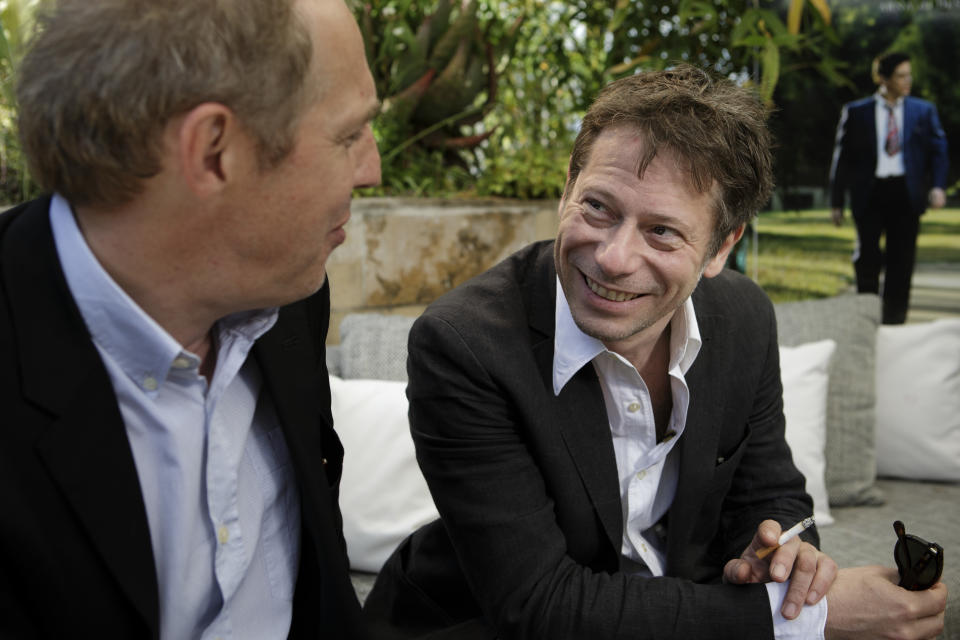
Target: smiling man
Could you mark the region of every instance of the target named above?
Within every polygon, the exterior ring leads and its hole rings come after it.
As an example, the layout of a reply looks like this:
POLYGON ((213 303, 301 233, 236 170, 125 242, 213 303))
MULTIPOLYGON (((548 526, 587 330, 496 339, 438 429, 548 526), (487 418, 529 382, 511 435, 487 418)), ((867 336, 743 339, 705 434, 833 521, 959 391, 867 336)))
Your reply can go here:
POLYGON ((755 552, 813 511, 786 444, 774 312, 768 299, 751 280, 722 268, 728 253, 771 192, 771 163, 764 109, 749 92, 686 65, 675 69, 625 78, 607 86, 587 112, 571 156, 556 241, 534 244, 432 304, 411 330, 408 361, 411 428, 420 464, 442 519, 415 532, 388 561, 365 605, 365 613, 409 637, 436 631, 450 638, 609 639, 810 638, 852 630, 846 637, 876 637, 877 629, 902 628, 908 637, 930 637, 942 623, 945 587, 914 595, 896 587, 896 570, 877 567, 841 571, 818 549, 815 528, 759 561, 755 552))
POLYGON ((378 183, 381 165, 369 124, 378 105, 359 30, 343 0, 61 0, 52 7, 19 70, 20 132, 33 175, 51 194, 0 215, 0 514, 0 638, 69 637, 124 638, 363 638, 359 605, 350 583, 337 498, 343 450, 332 426, 324 344, 330 310, 325 261, 344 239, 353 188, 378 183))

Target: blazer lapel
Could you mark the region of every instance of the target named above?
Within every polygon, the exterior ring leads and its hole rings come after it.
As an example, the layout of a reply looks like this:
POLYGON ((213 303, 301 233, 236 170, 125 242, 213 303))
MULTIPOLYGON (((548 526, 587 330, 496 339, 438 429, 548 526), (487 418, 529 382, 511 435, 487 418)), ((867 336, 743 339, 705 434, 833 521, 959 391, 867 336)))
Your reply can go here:
POLYGON ((906 96, 903 102, 903 125, 901 131, 902 140, 901 147, 905 153, 909 146, 909 140, 915 127, 918 114, 915 103, 906 96))
MULTIPOLYGON (((282 308, 276 325, 256 343, 255 353, 263 372, 267 389, 271 393, 294 466, 300 494, 303 527, 309 538, 303 544, 312 544, 319 567, 319 578, 325 587, 312 607, 321 607, 327 620, 343 620, 347 628, 358 623, 360 607, 349 579, 349 567, 341 531, 342 527, 336 489, 342 468, 343 450, 333 430, 330 406, 330 394, 319 325, 309 321, 304 303, 282 308)), ((328 315, 328 306, 318 311, 328 315)))
MULTIPOLYGON (((874 174, 873 168, 876 164, 878 151, 878 124, 876 116, 876 110, 877 108, 875 100, 868 102, 864 107, 863 112, 867 126, 864 133, 870 136, 866 143, 865 148, 869 149, 871 159, 868 164, 871 168, 871 175, 874 174)), ((883 133, 887 132, 885 123, 883 133)))
POLYGON ((23 368, 23 394, 50 418, 22 427, 42 431, 37 440, 37 454, 87 532, 91 542, 132 603, 156 633, 158 626, 158 603, 157 584, 148 524, 134 461, 111 382, 71 296, 59 264, 49 222, 49 198, 34 202, 13 221, 4 237, 5 282, 17 336, 18 356, 23 368))
POLYGON ((724 360, 728 356, 714 352, 716 344, 712 339, 722 328, 721 316, 703 314, 698 310, 697 317, 702 343, 700 354, 685 376, 690 392, 690 403, 685 429, 679 444, 680 462, 678 486, 674 500, 674 505, 685 505, 684 509, 673 509, 669 511, 667 564, 671 575, 684 576, 690 574, 692 558, 683 552, 689 547, 689 540, 698 517, 699 507, 718 462, 716 456, 720 432, 719 424, 724 412, 724 400, 716 395, 712 381, 716 379, 713 364, 724 360))
MULTIPOLYGON (((553 423, 558 425, 562 437, 593 504, 611 545, 619 555, 622 542, 622 511, 616 462, 611 433, 598 377, 592 366, 585 366, 564 386, 554 403, 553 423)), ((556 287, 556 273, 553 264, 553 244, 549 242, 541 252, 536 269, 535 286, 529 289, 531 298, 528 304, 531 332, 535 341, 533 348, 546 393, 553 395, 553 368, 556 295, 563 295, 556 287)))

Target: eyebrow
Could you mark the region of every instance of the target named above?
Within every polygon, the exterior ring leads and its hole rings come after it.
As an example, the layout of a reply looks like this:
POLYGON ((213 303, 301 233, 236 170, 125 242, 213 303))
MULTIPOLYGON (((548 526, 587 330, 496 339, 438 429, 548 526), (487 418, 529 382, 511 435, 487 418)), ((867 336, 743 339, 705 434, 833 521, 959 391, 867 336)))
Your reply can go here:
POLYGON ((344 139, 352 135, 358 130, 369 124, 380 114, 382 107, 382 102, 376 99, 373 104, 363 113, 362 117, 349 120, 349 126, 344 127, 344 139))
MULTIPOLYGON (((689 224, 681 217, 674 214, 664 212, 644 207, 642 215, 656 223, 663 224, 677 229, 688 228, 689 224)), ((595 186, 585 183, 580 193, 581 199, 592 193, 619 208, 624 205, 614 191, 603 186, 595 186)))

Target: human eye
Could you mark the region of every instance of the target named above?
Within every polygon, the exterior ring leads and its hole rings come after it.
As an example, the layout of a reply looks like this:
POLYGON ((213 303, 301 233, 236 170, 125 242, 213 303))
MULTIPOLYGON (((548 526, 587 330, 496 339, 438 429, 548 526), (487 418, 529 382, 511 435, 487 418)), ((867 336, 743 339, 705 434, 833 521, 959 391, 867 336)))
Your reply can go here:
POLYGON ((361 139, 364 132, 362 128, 342 138, 342 144, 348 149, 361 139))
POLYGON ((590 197, 586 197, 582 199, 583 216, 589 221, 596 224, 608 222, 614 217, 612 212, 608 206, 602 201, 596 198, 590 197))
POLYGON ((683 239, 680 233, 675 229, 666 225, 656 224, 650 227, 648 232, 652 239, 653 243, 662 248, 667 249, 672 249, 682 244, 683 239))

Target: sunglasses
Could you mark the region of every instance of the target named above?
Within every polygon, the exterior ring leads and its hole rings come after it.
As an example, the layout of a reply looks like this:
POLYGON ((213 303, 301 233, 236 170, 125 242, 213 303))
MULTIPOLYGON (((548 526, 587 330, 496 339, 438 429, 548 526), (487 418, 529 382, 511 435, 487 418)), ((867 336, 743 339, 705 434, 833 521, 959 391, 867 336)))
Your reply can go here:
POLYGON ((938 582, 941 576, 943 567, 943 549, 939 544, 928 542, 914 535, 906 534, 904 524, 898 520, 893 523, 898 539, 894 549, 894 554, 900 577, 899 586, 909 590, 923 590, 931 587, 938 582))

